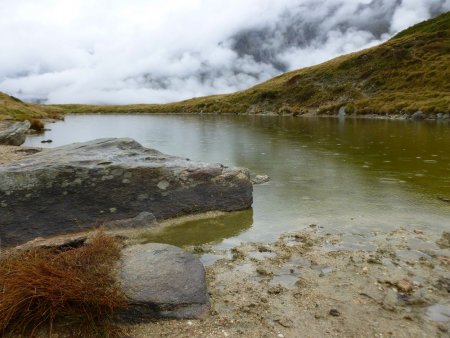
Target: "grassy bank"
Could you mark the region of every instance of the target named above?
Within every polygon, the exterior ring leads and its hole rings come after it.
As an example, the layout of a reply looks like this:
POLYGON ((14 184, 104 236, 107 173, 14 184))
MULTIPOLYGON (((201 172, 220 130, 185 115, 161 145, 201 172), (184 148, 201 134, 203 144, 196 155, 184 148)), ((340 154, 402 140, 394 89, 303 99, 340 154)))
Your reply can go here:
POLYGON ((71 113, 254 113, 274 112, 281 114, 336 114, 341 107, 345 107, 347 113, 360 115, 371 114, 410 114, 420 110, 427 114, 444 113, 450 112, 450 28, 450 11, 438 17, 418 24, 400 33, 385 43, 375 47, 340 57, 316 66, 306 68, 283 74, 268 81, 243 91, 232 94, 203 97, 167 104, 108 106, 80 105, 58 105, 46 106, 7 101, 8 107, 5 112, 0 96, 0 119, 5 117, 22 118, 28 113, 32 116, 71 113))

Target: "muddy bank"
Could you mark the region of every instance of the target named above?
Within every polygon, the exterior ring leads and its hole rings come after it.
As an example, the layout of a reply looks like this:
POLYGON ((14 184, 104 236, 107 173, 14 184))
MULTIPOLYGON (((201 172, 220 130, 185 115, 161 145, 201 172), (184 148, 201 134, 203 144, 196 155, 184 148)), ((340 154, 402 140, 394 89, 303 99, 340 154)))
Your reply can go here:
POLYGON ((133 337, 235 337, 314 337, 333 336, 360 337, 362 332, 368 337, 447 337, 450 323, 450 252, 448 247, 436 245, 436 239, 430 236, 423 230, 408 231, 402 228, 386 234, 373 234, 370 245, 359 247, 348 245, 343 241, 343 235, 324 234, 316 227, 307 230, 284 235, 276 242, 271 244, 246 243, 230 251, 218 251, 206 246, 190 248, 201 256, 207 268, 208 285, 213 309, 203 320, 191 321, 159 321, 127 328, 133 337))

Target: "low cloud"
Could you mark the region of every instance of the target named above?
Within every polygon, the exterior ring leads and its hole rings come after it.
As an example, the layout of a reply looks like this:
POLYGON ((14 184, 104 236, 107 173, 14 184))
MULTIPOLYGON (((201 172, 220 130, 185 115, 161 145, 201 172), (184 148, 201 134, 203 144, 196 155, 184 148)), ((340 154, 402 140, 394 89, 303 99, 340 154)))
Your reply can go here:
POLYGON ((161 103, 218 93, 227 93, 246 88, 286 71, 319 63, 335 56, 371 46, 384 41, 402 29, 450 9, 450 0, 245 0, 230 0, 225 2, 202 0, 155 0, 151 1, 87 0, 70 1, 50 0, 33 1, 29 0, 0 1, 0 43, 2 50, 0 54, 0 90, 29 101, 52 103, 161 103))

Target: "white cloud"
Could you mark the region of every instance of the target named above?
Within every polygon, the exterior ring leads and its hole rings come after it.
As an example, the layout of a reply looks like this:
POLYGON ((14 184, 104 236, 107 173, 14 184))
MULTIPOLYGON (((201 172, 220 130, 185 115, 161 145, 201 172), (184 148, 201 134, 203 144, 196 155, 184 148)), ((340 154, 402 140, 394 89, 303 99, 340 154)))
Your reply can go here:
POLYGON ((27 100, 43 99, 50 103, 140 103, 165 102, 197 96, 240 90, 276 75, 282 71, 315 64, 335 56, 379 43, 398 31, 449 7, 449 0, 357 0, 229 0, 225 2, 209 0, 39 0, 0 0, 0 90, 27 100))

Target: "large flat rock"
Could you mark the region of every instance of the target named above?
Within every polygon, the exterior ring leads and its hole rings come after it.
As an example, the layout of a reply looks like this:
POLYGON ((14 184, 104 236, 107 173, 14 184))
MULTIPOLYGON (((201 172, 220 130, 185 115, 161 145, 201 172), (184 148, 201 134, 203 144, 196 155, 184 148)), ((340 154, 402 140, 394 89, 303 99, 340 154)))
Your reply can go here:
POLYGON ((3 243, 10 244, 22 243, 39 236, 45 237, 105 224, 115 224, 121 226, 132 226, 137 223, 142 226, 142 215, 148 215, 144 219, 152 219, 152 215, 158 220, 189 214, 215 210, 232 211, 247 209, 252 205, 252 186, 247 169, 227 168, 220 164, 205 164, 163 154, 155 150, 145 148, 131 139, 102 139, 57 148, 33 155, 7 165, 0 165, 0 237, 3 243))
POLYGON ((29 121, 17 122, 12 122, 4 121, 0 123, 0 145, 12 145, 17 146, 21 145, 25 142, 26 136, 31 124, 29 121))
POLYGON ((191 254, 171 245, 150 243, 143 245, 132 246, 122 251, 122 257, 118 270, 118 277, 122 290, 128 299, 129 307, 121 313, 122 319, 131 322, 139 322, 157 317, 178 318, 199 318, 209 307, 209 299, 206 285, 204 268, 200 260, 191 254))

